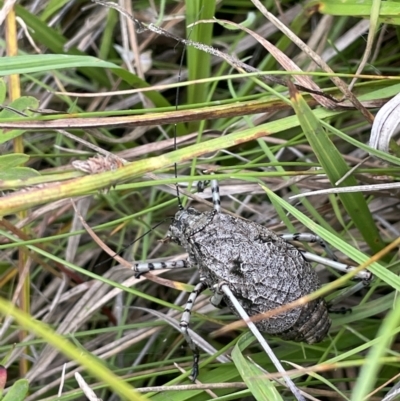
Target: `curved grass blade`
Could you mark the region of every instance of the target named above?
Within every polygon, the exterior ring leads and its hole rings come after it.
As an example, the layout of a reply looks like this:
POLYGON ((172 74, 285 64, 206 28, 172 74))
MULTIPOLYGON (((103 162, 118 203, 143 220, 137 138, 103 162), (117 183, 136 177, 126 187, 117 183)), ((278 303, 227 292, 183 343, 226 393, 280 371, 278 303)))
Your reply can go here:
POLYGON ((386 356, 387 351, 395 338, 395 332, 400 323, 400 316, 399 312, 400 306, 400 298, 398 298, 392 310, 385 318, 376 337, 380 338, 380 340, 372 346, 366 358, 366 363, 361 367, 361 371, 358 377, 351 399, 353 401, 362 401, 368 398, 367 396, 372 389, 378 377, 378 373, 385 364, 380 360, 386 356))
MULTIPOLYGON (((38 109, 39 103, 37 99, 33 97, 29 96, 23 96, 16 99, 9 104, 7 109, 0 110, 0 119, 14 118, 20 114, 30 116, 33 114, 29 109, 38 109)), ((10 130, 0 129, 0 145, 23 134, 27 130, 21 129, 12 129, 10 130)), ((14 59, 18 57, 9 57, 14 59)))
POLYGON ((58 349, 69 358, 77 362, 95 377, 107 384, 117 394, 123 399, 135 401, 145 401, 145 398, 138 393, 134 393, 134 388, 124 382, 89 353, 72 345, 67 339, 55 332, 47 325, 32 318, 31 316, 17 308, 10 302, 0 297, 0 313, 3 315, 12 316, 18 323, 21 327, 34 333, 45 341, 58 349))
MULTIPOLYGON (((53 53, 75 55, 85 55, 84 53, 75 48, 70 49, 66 53, 63 46, 67 43, 67 39, 57 31, 49 27, 39 18, 33 14, 28 12, 25 8, 17 4, 15 8, 18 16, 24 20, 28 27, 32 29, 32 36, 34 40, 49 48, 53 53)), ((90 79, 98 84, 106 87, 110 87, 110 81, 105 71, 98 68, 78 67, 78 70, 90 79)), ((151 86, 136 75, 122 68, 114 68, 111 69, 115 74, 124 80, 130 87, 141 88, 151 86)), ((159 93, 155 91, 150 91, 145 94, 157 107, 166 107, 170 106, 169 102, 159 93)))
POLYGON ((283 400, 272 382, 265 377, 265 373, 258 367, 243 356, 242 351, 244 349, 253 341, 253 336, 247 333, 239 339, 232 352, 232 358, 242 378, 247 385, 253 395, 258 401, 269 400, 269 401, 276 400, 283 400))

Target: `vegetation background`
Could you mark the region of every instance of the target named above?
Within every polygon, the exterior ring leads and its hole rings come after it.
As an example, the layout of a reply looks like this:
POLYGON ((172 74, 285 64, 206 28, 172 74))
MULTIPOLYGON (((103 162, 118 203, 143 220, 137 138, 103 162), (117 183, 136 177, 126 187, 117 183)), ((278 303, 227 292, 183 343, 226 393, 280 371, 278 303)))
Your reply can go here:
MULTIPOLYGON (((177 208, 174 162, 184 204, 209 210, 210 188, 197 192, 197 182, 215 177, 220 184, 224 209, 280 232, 315 232, 331 245, 340 261, 372 271, 375 277, 370 286, 342 302, 353 312, 334 316, 330 335, 322 344, 308 345, 267 337, 275 353, 309 400, 393 400, 398 393, 400 304, 396 297, 400 286, 398 258, 399 219, 398 184, 400 158, 391 135, 398 123, 397 103, 386 103, 399 92, 399 1, 317 1, 257 0, 119 1, 118 5, 143 24, 143 32, 134 31, 139 26, 116 10, 88 1, 2 1, 0 15, 2 56, 0 63, 1 136, 0 177, 1 286, 0 311, 2 318, 0 349, 8 377, 4 400, 86 400, 74 374, 79 371, 87 385, 103 400, 237 400, 294 399, 293 394, 277 381, 274 366, 244 327, 213 337, 214 332, 235 317, 208 304, 209 292, 199 297, 191 323, 202 349, 210 345, 216 350, 201 355, 199 384, 188 381, 192 357, 177 327, 188 293, 198 281, 197 271, 156 271, 137 280, 128 267, 133 260, 162 261, 186 257, 177 245, 160 243, 177 208), (290 198, 309 191, 359 185, 364 188, 344 194, 326 192, 308 197, 290 198), (204 51, 184 45, 173 38, 148 29, 151 23, 175 35, 201 44, 204 51), (373 117, 376 137, 392 149, 369 147, 373 117), (288 92, 288 79, 302 86, 288 92), (375 115, 386 104, 386 116, 375 115), (128 263, 109 256, 119 253, 128 263)), ((342 278, 334 270, 317 265, 328 299, 353 283, 349 274, 342 278)), ((5 381, 5 370, 0 369, 0 384, 5 381)), ((313 246, 312 252, 323 255, 323 250, 313 246)))

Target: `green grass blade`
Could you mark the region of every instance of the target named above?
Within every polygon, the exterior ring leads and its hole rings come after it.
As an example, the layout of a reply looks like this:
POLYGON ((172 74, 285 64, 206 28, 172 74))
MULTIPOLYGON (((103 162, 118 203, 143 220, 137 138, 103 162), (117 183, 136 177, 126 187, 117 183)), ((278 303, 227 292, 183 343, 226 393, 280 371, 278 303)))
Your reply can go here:
MULTIPOLYGON (((205 78, 211 76, 211 55, 203 51, 194 48, 189 45, 186 50, 187 54, 187 66, 189 74, 189 80, 195 80, 205 78)), ((189 0, 185 2, 186 4, 186 17, 187 25, 189 25, 203 19, 209 19, 214 17, 216 2, 215 0, 189 0)), ((213 28, 213 24, 198 24, 187 28, 186 34, 188 39, 207 45, 211 45, 213 28)), ((207 100, 210 83, 203 83, 188 86, 188 96, 187 101, 189 104, 202 103, 207 100)), ((200 122, 192 122, 189 125, 191 131, 196 130, 200 122)))
POLYGON ((9 316, 14 318, 23 329, 28 330, 34 333, 39 337, 42 338, 49 344, 61 351, 64 355, 78 363, 94 376, 105 383, 117 394, 123 399, 135 401, 145 401, 145 398, 139 394, 134 392, 134 388, 130 386, 120 379, 111 371, 107 368, 96 358, 82 349, 78 349, 62 336, 52 330, 50 326, 34 319, 31 316, 17 308, 14 305, 3 298, 0 298, 0 313, 4 316, 9 316))
POLYGON ((60 69, 83 67, 117 68, 116 64, 101 60, 95 57, 83 55, 51 54, 37 54, 35 55, 23 55, 15 57, 2 57, 2 61, 0 65, 0 76, 6 76, 4 75, 30 73, 60 69))
POLYGON ((380 369, 384 366, 380 359, 386 356, 386 353, 395 338, 395 331, 398 327, 400 323, 400 298, 398 298, 392 310, 385 318, 381 326, 377 336, 380 337, 380 341, 376 342, 369 351, 366 358, 366 362, 362 367, 352 394, 351 401, 363 401, 369 393, 374 388, 380 369))
MULTIPOLYGON (((0 119, 15 118, 18 110, 22 115, 31 116, 34 114, 31 110, 36 110, 39 106, 39 102, 36 98, 29 96, 23 96, 16 99, 9 104, 7 109, 2 109, 0 112, 0 119)), ((21 129, 14 129, 8 130, 0 129, 0 145, 23 134, 27 130, 21 129)), ((13 57, 14 59, 17 57, 13 57)))
MULTIPOLYGON (((205 52, 190 46, 186 48, 189 77, 190 80, 194 80, 209 77, 211 68, 211 55, 205 52)), ((186 7, 187 24, 189 25, 203 19, 209 19, 214 17, 216 2, 208 0, 187 0, 186 7)), ((213 24, 197 24, 187 28, 187 36, 190 40, 207 45, 211 45, 213 24)), ((196 85, 191 85, 188 89, 188 103, 203 103, 206 99, 208 94, 207 91, 209 84, 203 83, 196 85)))
POLYGON ((239 339, 232 352, 232 358, 244 382, 246 383, 255 399, 259 401, 270 400, 268 401, 277 400, 275 401, 283 400, 272 381, 271 381, 265 377, 265 373, 256 365, 252 362, 245 358, 242 352, 254 338, 250 333, 246 333, 239 339))
POLYGON ((28 380, 24 379, 19 379, 21 380, 16 381, 9 390, 8 392, 2 400, 3 401, 23 401, 28 393, 29 389, 29 384, 28 380))
MULTIPOLYGON (((71 48, 66 52, 63 47, 67 43, 67 39, 57 31, 49 27, 45 24, 36 16, 30 13, 23 7, 16 5, 16 9, 17 15, 23 19, 27 25, 32 31, 31 35, 36 42, 41 43, 53 52, 58 54, 62 58, 64 54, 73 55, 77 55, 84 56, 84 53, 75 48, 71 48)), ((77 69, 91 80, 107 88, 110 87, 110 81, 105 71, 100 68, 78 66, 77 69)), ((117 68, 113 65, 112 71, 126 82, 130 88, 134 87, 139 88, 151 86, 137 76, 122 68, 117 68)), ((159 93, 155 91, 150 91, 145 94, 157 107, 166 107, 170 106, 169 102, 159 93)), ((119 89, 125 89, 123 87, 119 89)))
MULTIPOLYGON (((342 156, 329 137, 323 126, 304 100, 302 96, 293 88, 291 94, 292 104, 305 135, 314 152, 330 181, 332 186, 345 175, 350 171, 342 156)), ((349 216, 373 252, 377 252, 385 246, 380 236, 367 204, 362 193, 348 193, 338 195, 349 216)), ((351 174, 339 185, 343 187, 357 185, 356 179, 351 174)))
MULTIPOLYGON (((317 8, 320 13, 338 16, 346 16, 366 18, 370 18, 372 5, 376 1, 366 0, 361 1, 354 0, 352 1, 348 0, 344 1, 340 0, 326 0, 322 1, 316 0, 308 3, 306 7, 309 8, 317 8)), ((395 1, 383 1, 381 4, 379 14, 379 21, 384 23, 398 25, 400 24, 399 11, 399 4, 395 1)))

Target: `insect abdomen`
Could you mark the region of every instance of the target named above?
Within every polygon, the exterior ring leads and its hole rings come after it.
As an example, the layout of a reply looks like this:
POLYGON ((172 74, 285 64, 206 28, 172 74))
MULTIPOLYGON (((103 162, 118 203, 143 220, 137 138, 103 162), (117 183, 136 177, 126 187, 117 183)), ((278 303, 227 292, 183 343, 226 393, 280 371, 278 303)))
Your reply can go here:
POLYGON ((320 298, 310 302, 302 307, 300 316, 296 323, 288 330, 281 333, 277 333, 278 336, 284 339, 298 342, 317 343, 323 341, 327 335, 331 325, 331 321, 329 317, 327 307, 325 301, 320 298))

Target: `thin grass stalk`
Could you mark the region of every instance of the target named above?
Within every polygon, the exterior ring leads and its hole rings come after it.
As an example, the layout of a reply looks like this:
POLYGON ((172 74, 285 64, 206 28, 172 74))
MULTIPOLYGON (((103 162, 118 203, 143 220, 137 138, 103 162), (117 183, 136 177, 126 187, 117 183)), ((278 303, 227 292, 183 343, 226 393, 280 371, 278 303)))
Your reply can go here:
MULTIPOLYGON (((20 291, 17 295, 19 306, 24 312, 29 313, 30 309, 30 283, 29 266, 28 253, 25 247, 20 247, 18 250, 18 268, 20 284, 16 289, 20 291)), ((6 48, 8 56, 18 56, 18 45, 16 19, 15 9, 12 6, 6 18, 6 24, 5 28, 6 34, 6 48)), ((11 102, 21 97, 20 78, 18 74, 13 74, 9 76, 8 88, 9 98, 11 102)), ((24 153, 23 136, 19 136, 13 139, 13 148, 15 153, 24 153)), ((28 359, 24 358, 20 358, 19 365, 20 373, 21 377, 25 377, 29 369, 28 359)), ((23 342, 29 333, 24 330, 20 330, 19 335, 20 342, 23 342)), ((18 214, 18 218, 21 220, 27 217, 27 210, 21 210, 18 214)), ((24 353, 28 354, 28 348, 26 348, 24 353)))

